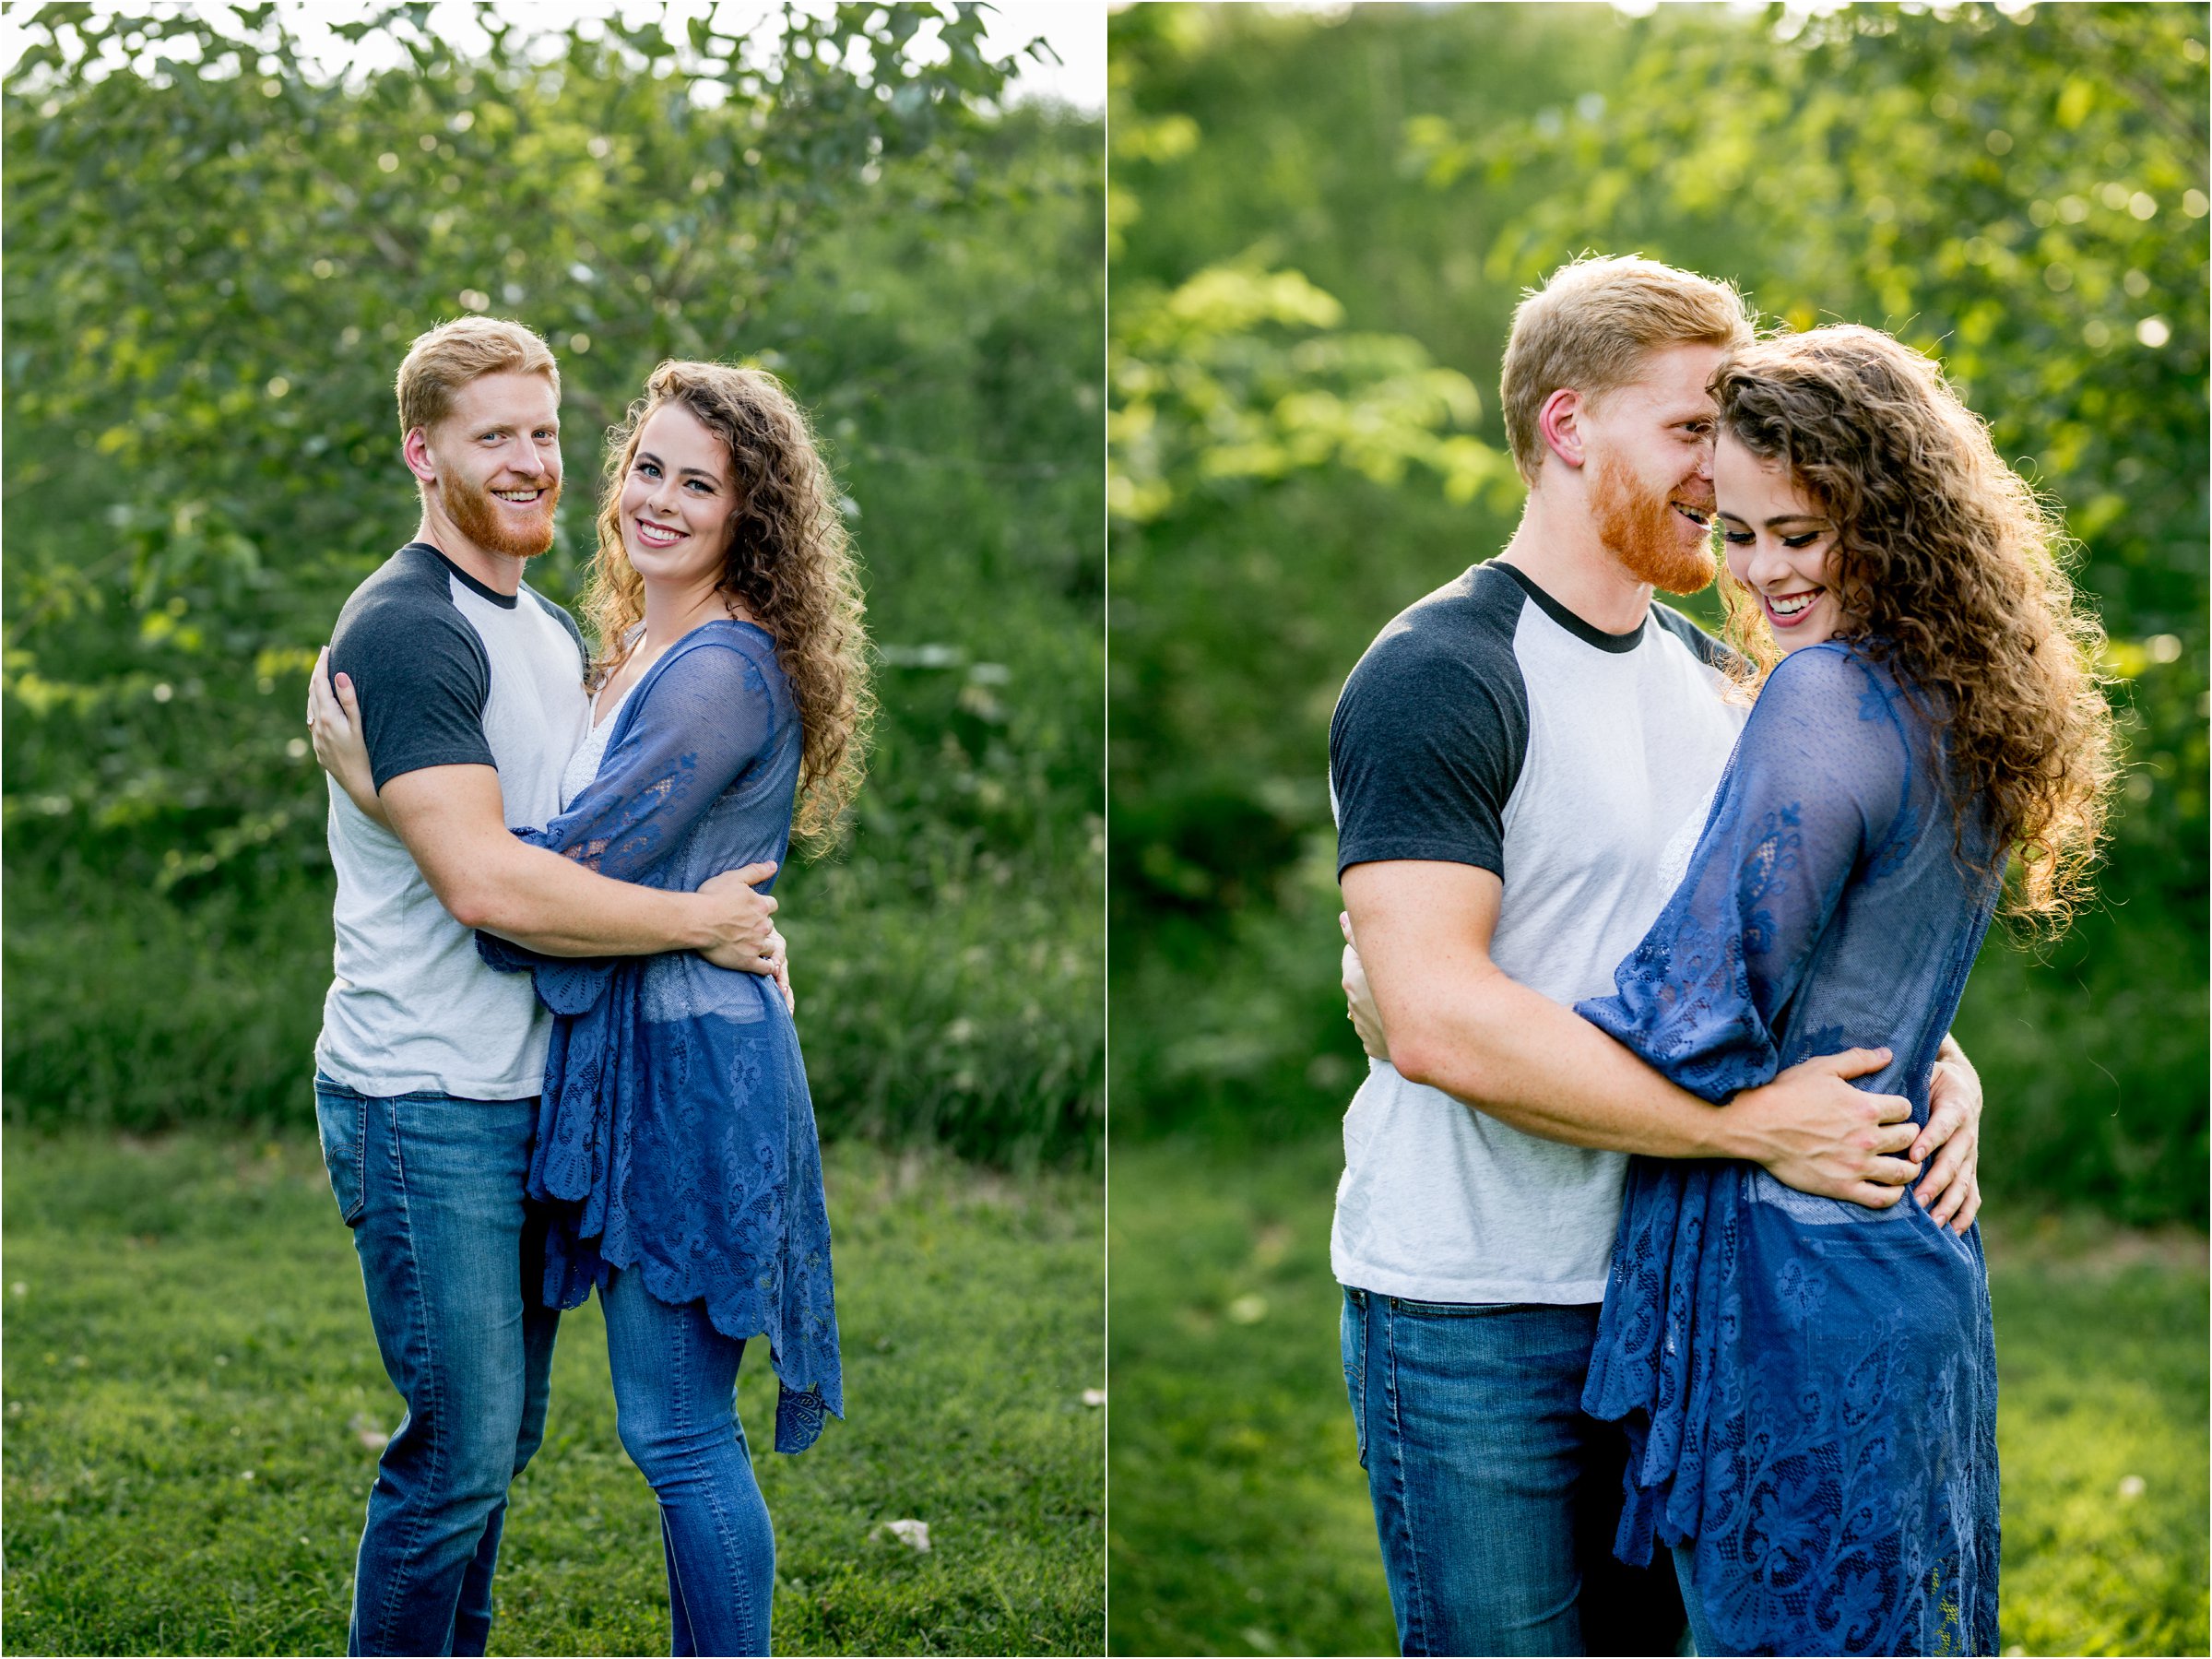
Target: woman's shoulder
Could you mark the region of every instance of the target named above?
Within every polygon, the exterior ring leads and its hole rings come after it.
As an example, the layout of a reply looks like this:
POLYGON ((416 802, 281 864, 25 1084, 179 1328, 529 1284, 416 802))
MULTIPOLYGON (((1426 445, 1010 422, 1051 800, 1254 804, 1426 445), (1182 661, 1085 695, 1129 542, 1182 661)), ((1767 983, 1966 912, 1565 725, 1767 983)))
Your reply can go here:
POLYGON ((656 678, 695 686, 731 686, 739 682, 756 689, 766 689, 783 681, 772 637, 755 623, 719 618, 696 627, 673 645, 655 669, 656 678))
POLYGON ((1832 639, 1797 648, 1769 670, 1755 706, 1755 717, 1763 709, 1770 719, 1783 713, 1801 718, 1829 713, 1841 719, 1865 719, 1884 711, 1902 695, 1902 685, 1886 653, 1867 642, 1832 639))
POLYGON ((1746 724, 1744 741, 1748 751, 1761 752, 1787 750, 1822 756, 1822 765, 1859 775, 1886 776, 1911 764, 1911 755, 1927 723, 1926 716, 1883 652, 1864 642, 1830 640, 1798 648, 1770 670, 1746 724))

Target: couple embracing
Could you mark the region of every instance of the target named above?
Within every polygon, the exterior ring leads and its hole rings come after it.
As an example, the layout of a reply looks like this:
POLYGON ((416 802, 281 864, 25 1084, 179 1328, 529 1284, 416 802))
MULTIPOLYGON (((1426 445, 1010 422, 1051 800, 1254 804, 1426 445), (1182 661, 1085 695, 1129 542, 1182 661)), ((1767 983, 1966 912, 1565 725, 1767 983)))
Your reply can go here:
POLYGON ((1697 1653, 1994 1653, 1999 1560, 1994 1351, 1977 1215, 1980 1083, 1948 1029, 1999 900, 2028 919, 2060 918, 2081 895, 2114 767, 2111 717, 2086 662, 2096 634, 2057 565, 2060 532, 1930 361, 1876 330, 1843 326, 1759 339, 1733 289, 1650 261, 1619 257, 1566 266, 1517 313, 1502 373, 1506 423, 1529 504, 1507 549, 1395 618, 1353 671, 1330 734, 1353 1014, 1373 1063, 1346 1117, 1331 1263, 1343 1288, 1343 1361, 1403 1651, 1412 1653, 1674 1653, 1686 1628, 1697 1653), (1716 527, 1726 557, 1727 645, 1651 599, 1712 580, 1716 527))
POLYGON ((610 437, 586 610, 598 639, 593 654, 569 614, 523 583, 526 560, 550 550, 562 483, 558 366, 542 338, 516 323, 467 317, 418 338, 396 377, 403 454, 421 496, 421 526, 348 600, 310 692, 309 724, 332 782, 328 843, 337 875, 336 970, 316 1051, 317 1119, 335 1195, 355 1239, 379 1352, 408 1414, 382 1454, 358 1558, 348 1651, 359 1653, 483 1653, 508 1487, 541 1442, 559 1311, 600 1293, 622 1442, 658 1498, 677 1653, 765 1653, 774 1582, 774 1538, 732 1397, 746 1339, 764 1335, 780 1386, 776 1449, 803 1451, 843 1404, 821 1162, 769 887, 793 836, 827 835, 858 784, 869 703, 858 576, 806 418, 770 374, 708 362, 664 362, 610 437))

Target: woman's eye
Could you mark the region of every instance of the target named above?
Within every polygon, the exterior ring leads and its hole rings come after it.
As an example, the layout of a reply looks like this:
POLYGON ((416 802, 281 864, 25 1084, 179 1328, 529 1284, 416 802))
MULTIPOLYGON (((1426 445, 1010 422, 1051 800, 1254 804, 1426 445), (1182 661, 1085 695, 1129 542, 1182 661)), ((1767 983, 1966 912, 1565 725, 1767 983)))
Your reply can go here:
POLYGON ((1792 537, 1784 537, 1782 540, 1784 547, 1793 550, 1804 548, 1818 539, 1821 532, 1815 531, 1792 537))
POLYGON ((1729 544, 1738 546, 1749 545, 1755 539, 1749 531, 1732 531, 1723 529, 1721 533, 1723 540, 1729 544))

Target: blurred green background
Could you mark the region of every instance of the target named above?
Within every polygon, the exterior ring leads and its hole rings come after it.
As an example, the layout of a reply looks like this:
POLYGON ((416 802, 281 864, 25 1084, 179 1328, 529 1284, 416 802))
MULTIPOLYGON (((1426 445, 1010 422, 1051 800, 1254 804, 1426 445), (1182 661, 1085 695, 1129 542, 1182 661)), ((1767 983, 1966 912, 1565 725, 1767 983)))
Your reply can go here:
POLYGON ((1112 1642, 1117 1651, 1369 1651, 1390 1629, 1338 1370, 1326 1247, 1339 1118, 1363 1070, 1340 1000, 1325 729, 1344 674, 1392 614, 1504 544, 1521 503, 1494 394, 1507 328, 1520 293, 1579 252, 1640 253, 1736 281, 1770 321, 1870 323, 1937 356, 2008 458, 2064 508, 2083 583, 2111 637, 2104 660, 2130 765, 2098 905, 2058 942, 1991 941, 1957 1025, 1987 1086, 1983 1152, 2008 1398, 2007 1642, 2063 1653, 2204 1650, 2206 1206, 2206 12, 2182 6, 1803 9, 1665 6, 1640 17, 1594 6, 1249 7, 1145 5, 1109 20, 1109 986, 1112 1003, 1112 1642), (2154 1507, 2070 1451, 2033 1378, 2076 1400, 2138 1398, 2154 1507), (2119 1357, 2153 1305, 2165 1358, 2119 1357), (2085 1262, 2114 1259, 2147 1276, 2134 1297, 2085 1262))
POLYGON ((301 737, 305 675, 347 593, 414 529, 418 508, 398 458, 391 379, 417 332, 467 311, 523 319, 549 338, 563 366, 567 492, 556 550, 531 567, 534 585, 573 600, 588 551, 603 433, 664 356, 741 359, 775 369, 811 411, 839 473, 881 656, 880 743, 846 848, 780 883, 815 1102, 825 1133, 935 1142, 1000 1163, 1094 1158, 1103 1096, 1101 122, 1002 94, 1019 62, 986 52, 977 7, 846 7, 785 14, 781 49, 695 21, 671 43, 658 19, 534 31, 487 7, 469 43, 434 30, 426 6, 374 7, 337 29, 360 61, 396 64, 334 78, 268 5, 210 17, 148 4, 96 18, 81 5, 18 11, 30 42, 5 91, 5 606, 6 1111, 10 1121, 156 1129, 191 1122, 302 1124, 331 943, 323 782, 301 737))

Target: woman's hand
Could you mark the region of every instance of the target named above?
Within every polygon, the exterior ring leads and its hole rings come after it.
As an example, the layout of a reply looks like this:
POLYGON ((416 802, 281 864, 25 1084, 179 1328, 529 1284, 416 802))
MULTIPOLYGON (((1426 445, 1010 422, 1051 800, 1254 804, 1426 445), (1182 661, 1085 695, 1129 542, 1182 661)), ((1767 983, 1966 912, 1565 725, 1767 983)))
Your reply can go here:
POLYGON ((1341 911, 1339 919, 1345 944, 1342 959, 1342 985, 1348 1001, 1347 1014, 1368 1057, 1388 1061, 1390 1055, 1387 1037, 1353 938, 1348 914, 1341 911))
POLYGON ((363 814, 388 829, 391 824, 375 789, 357 700, 349 677, 337 675, 334 693, 327 670, 328 646, 320 652, 309 684, 307 720, 317 762, 340 786, 363 814))

